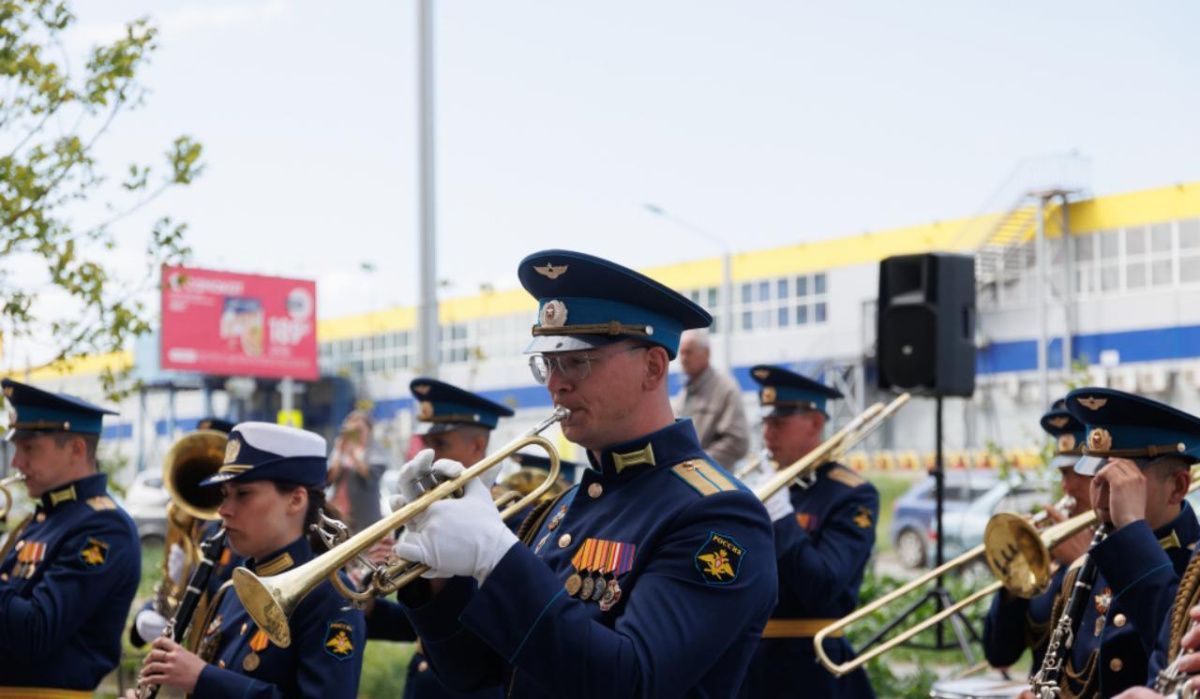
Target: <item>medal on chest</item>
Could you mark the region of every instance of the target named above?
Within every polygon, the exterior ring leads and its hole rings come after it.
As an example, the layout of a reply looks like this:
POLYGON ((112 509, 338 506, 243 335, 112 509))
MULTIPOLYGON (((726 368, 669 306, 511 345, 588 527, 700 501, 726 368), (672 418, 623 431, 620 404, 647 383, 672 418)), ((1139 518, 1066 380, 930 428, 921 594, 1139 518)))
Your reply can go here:
POLYGON ((1094 630, 1094 637, 1100 637, 1106 623, 1106 616, 1112 602, 1112 592, 1111 588, 1106 586, 1100 594, 1094 596, 1094 604, 1098 616, 1095 623, 1094 630))
POLYGON ((563 584, 567 594, 582 601, 598 603, 602 611, 608 611, 621 599, 622 590, 616 578, 631 570, 636 548, 634 544, 589 538, 584 541, 571 560, 574 571, 563 584))

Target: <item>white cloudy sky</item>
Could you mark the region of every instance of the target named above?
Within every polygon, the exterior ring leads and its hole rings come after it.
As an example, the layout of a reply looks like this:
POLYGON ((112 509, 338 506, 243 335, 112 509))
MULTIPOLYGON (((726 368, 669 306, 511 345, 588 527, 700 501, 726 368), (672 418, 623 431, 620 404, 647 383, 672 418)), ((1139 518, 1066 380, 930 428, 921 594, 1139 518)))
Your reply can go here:
MULTIPOLYGON (((1192 2, 817 2, 691 0, 576 2, 440 2, 436 10, 438 155, 439 274, 449 295, 473 293, 482 282, 512 287, 517 260, 545 246, 585 249, 636 266, 713 255, 714 246, 640 207, 653 202, 746 250, 975 213, 1019 162, 1039 154, 1079 151, 1091 161, 1090 186, 1101 193, 1200 179, 1198 56, 1194 34, 1200 6, 1192 2)), ((339 316, 416 299, 415 2, 280 0, 108 0, 75 4, 81 22, 69 45, 76 49, 113 35, 125 19, 149 14, 162 28, 161 48, 144 78, 153 91, 146 106, 116 123, 102 151, 112 166, 156 156, 176 133, 190 133, 205 143, 208 171, 198 183, 155 205, 190 222, 196 265, 318 279, 320 315, 339 316), (364 260, 376 264, 375 274, 361 273, 364 260)), ((139 248, 132 243, 112 260, 136 269, 139 248)))

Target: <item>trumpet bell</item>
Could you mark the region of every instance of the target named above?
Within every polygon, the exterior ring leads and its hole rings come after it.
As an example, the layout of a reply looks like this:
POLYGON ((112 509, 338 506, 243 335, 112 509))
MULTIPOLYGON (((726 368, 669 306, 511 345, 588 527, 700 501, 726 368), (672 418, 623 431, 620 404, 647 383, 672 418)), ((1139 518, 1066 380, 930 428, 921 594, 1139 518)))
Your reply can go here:
POLYGON ((163 478, 164 486, 174 504, 187 514, 198 519, 209 520, 218 519, 218 511, 222 498, 221 489, 201 487, 200 482, 216 473, 223 463, 227 437, 224 433, 214 430, 198 430, 182 437, 172 445, 163 462, 163 478))
POLYGON ((987 564, 997 578, 1011 594, 1027 599, 1042 593, 1048 588, 1051 577, 1051 559, 1048 547, 1043 543, 1041 534, 1026 517, 1011 513, 999 513, 990 518, 984 533, 984 544, 987 564))
POLYGON ((303 592, 286 593, 282 588, 291 578, 286 573, 275 576, 260 578, 244 567, 239 567, 233 571, 232 580, 237 596, 253 620, 261 626, 271 640, 281 647, 285 648, 290 646, 291 640, 288 619, 303 596, 303 592))

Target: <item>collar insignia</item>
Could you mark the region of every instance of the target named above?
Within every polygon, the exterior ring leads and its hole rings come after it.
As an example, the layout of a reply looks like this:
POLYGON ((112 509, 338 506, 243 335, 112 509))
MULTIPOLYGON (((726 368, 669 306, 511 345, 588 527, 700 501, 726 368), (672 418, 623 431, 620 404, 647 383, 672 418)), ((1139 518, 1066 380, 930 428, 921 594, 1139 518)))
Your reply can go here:
POLYGON ((285 552, 276 558, 268 562, 255 566, 255 573, 260 576, 269 576, 278 574, 289 569, 294 565, 294 561, 289 553, 285 552))
POLYGON ((76 495, 74 486, 69 486, 71 487, 54 491, 49 494, 50 504, 52 507, 60 504, 60 503, 72 501, 76 499, 76 495))
POLYGON ((556 266, 551 263, 549 263, 543 266, 533 266, 533 269, 539 274, 549 279, 554 280, 566 273, 568 269, 568 265, 562 265, 556 266))
POLYGON ((615 471, 619 474, 624 469, 635 465, 644 464, 655 465, 655 459, 652 444, 648 443, 644 448, 639 450, 622 454, 613 453, 611 456, 615 471))
POLYGON ((1098 398, 1089 396, 1087 397, 1081 397, 1077 398, 1077 402, 1081 405, 1089 409, 1094 411, 1099 409, 1106 405, 1108 399, 1104 398, 1098 398))

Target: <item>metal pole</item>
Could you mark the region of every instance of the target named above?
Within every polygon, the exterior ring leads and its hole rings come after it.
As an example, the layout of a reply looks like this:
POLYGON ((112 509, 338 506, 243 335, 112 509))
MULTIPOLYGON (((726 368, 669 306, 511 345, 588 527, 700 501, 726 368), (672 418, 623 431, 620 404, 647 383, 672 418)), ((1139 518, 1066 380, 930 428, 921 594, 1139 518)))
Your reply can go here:
POLYGON ((1047 346, 1048 342, 1046 284, 1046 261, 1044 216, 1045 198, 1040 193, 1037 199, 1035 248, 1037 277, 1035 286, 1038 329, 1037 358, 1040 391, 1038 400, 1043 403, 1048 402, 1048 369, 1047 346))
MULTIPOLYGON (((936 544, 936 568, 940 568, 944 562, 944 499, 945 477, 943 455, 943 398, 940 394, 936 396, 935 471, 935 498, 937 539, 936 544)), ((943 587, 943 579, 940 574, 936 580, 936 612, 940 613, 943 609, 944 602, 943 587)), ((936 648, 943 648, 943 625, 939 623, 936 627, 936 648)))
POLYGON ((732 252, 726 247, 723 254, 722 261, 723 284, 722 293, 722 314, 723 318, 719 329, 722 336, 724 368, 727 374, 731 374, 733 370, 733 333, 735 324, 733 314, 732 252))
POLYGON ((433 23, 433 0, 418 0, 418 58, 419 198, 419 220, 420 294, 418 321, 419 354, 418 359, 418 372, 436 377, 438 364, 438 331, 435 196, 434 138, 433 23))
POLYGON ((1063 192, 1059 194, 1061 201, 1061 228, 1063 240, 1064 267, 1065 273, 1063 312, 1064 316, 1063 351, 1062 363, 1064 379, 1069 380, 1072 371, 1073 353, 1073 333, 1075 328, 1074 309, 1074 280, 1075 276, 1073 256, 1074 252, 1074 243, 1069 224, 1069 215, 1067 194, 1063 192))

